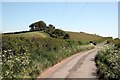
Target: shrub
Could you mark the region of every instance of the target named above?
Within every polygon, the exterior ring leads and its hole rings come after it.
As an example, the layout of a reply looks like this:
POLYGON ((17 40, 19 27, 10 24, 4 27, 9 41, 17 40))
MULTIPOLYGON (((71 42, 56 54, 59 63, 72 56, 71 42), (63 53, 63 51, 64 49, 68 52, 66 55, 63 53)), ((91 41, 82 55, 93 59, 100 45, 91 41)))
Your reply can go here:
POLYGON ((117 48, 113 46, 109 46, 108 48, 108 45, 106 49, 105 47, 102 51, 99 52, 95 59, 96 61, 96 63, 98 67, 98 73, 101 79, 112 80, 114 78, 119 79, 120 77, 119 72, 120 74, 120 66, 119 68, 120 62, 120 58, 119 54, 120 56, 119 49, 117 49, 117 48))

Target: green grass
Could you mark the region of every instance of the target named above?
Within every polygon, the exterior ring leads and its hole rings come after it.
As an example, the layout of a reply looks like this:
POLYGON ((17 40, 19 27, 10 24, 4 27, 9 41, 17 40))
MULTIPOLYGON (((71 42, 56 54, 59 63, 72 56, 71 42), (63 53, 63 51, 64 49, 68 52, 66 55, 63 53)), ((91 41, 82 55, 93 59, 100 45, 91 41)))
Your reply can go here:
POLYGON ((15 36, 28 37, 44 37, 42 38, 50 37, 47 33, 38 31, 34 31, 36 32, 30 32, 17 34, 9 34, 7 35, 12 35, 14 38, 14 36, 17 37, 15 36))
MULTIPOLYGON (((70 35, 70 39, 77 41, 82 41, 84 43, 89 43, 89 41, 91 41, 100 42, 105 40, 105 38, 97 35, 85 33, 83 32, 78 33, 80 32, 66 32, 70 35)), ((38 37, 49 38, 50 37, 49 34, 48 34, 44 32, 38 31, 34 31, 36 32, 31 32, 16 34, 8 34, 10 35, 14 35, 12 37, 16 36, 14 37, 18 36, 29 37, 38 37)))
POLYGON ((68 32, 71 38, 71 39, 84 42, 84 43, 88 43, 90 41, 100 42, 106 40, 102 37, 97 35, 85 33, 83 32, 78 33, 80 32, 68 32))
POLYGON ((120 48, 120 39, 118 40, 110 40, 111 43, 117 45, 115 46, 119 46, 120 48))

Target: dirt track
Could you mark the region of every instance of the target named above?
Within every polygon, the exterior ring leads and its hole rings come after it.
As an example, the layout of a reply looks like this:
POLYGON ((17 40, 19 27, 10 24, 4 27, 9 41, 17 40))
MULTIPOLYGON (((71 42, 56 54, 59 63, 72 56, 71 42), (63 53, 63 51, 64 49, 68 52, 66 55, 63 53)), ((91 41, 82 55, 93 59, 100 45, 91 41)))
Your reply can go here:
POLYGON ((85 52, 83 52, 79 53, 72 56, 62 61, 50 68, 43 72, 38 78, 97 78, 96 72, 97 68, 95 64, 94 58, 98 51, 98 47, 94 47, 96 48, 85 52))

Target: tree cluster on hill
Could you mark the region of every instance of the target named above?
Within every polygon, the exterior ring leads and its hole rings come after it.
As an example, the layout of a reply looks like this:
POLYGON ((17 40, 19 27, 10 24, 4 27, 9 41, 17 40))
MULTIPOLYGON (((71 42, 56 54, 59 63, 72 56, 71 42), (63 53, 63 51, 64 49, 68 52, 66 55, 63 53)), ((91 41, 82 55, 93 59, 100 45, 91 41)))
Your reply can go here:
POLYGON ((59 29, 55 29, 55 26, 51 24, 48 25, 48 27, 44 21, 39 21, 34 23, 33 23, 28 27, 30 27, 30 31, 43 31, 49 34, 51 37, 56 38, 65 39, 69 39, 70 38, 69 34, 64 31, 59 29))
POLYGON ((37 21, 39 22, 32 23, 29 27, 31 28, 30 31, 40 30, 44 30, 46 27, 47 29, 46 24, 46 23, 42 21, 37 21))
POLYGON ((34 23, 33 22, 30 26, 29 24, 30 30, 31 31, 40 31, 45 30, 49 28, 50 29, 55 29, 55 26, 51 25, 53 24, 49 24, 48 27, 44 21, 39 21, 34 23))

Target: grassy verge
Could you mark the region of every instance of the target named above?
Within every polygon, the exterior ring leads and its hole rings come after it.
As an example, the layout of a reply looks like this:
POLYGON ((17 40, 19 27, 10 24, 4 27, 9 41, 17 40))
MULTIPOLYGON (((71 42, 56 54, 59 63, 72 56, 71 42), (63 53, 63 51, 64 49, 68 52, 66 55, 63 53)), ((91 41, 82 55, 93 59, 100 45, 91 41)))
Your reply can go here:
MULTIPOLYGON (((4 79, 11 78, 18 78, 18 80, 22 78, 35 78, 42 72, 47 68, 51 66, 52 66, 65 58, 70 56, 78 52, 88 50, 94 48, 92 45, 81 45, 81 43, 80 41, 76 41, 65 39, 67 40, 60 39, 56 39, 49 37, 41 37, 41 35, 37 34, 37 36, 30 34, 25 35, 26 33, 24 35, 22 34, 15 34, 3 35, 2 58, 3 63, 2 66, 2 71, 3 77, 4 79)), ((42 35, 44 35, 43 32, 42 35)))
POLYGON ((107 45, 106 47, 105 45, 101 51, 100 50, 97 56, 96 57, 96 63, 98 67, 98 72, 100 79, 108 80, 112 80, 114 77, 115 80, 120 79, 120 52, 119 51, 120 49, 116 48, 116 47, 111 45, 107 45))

